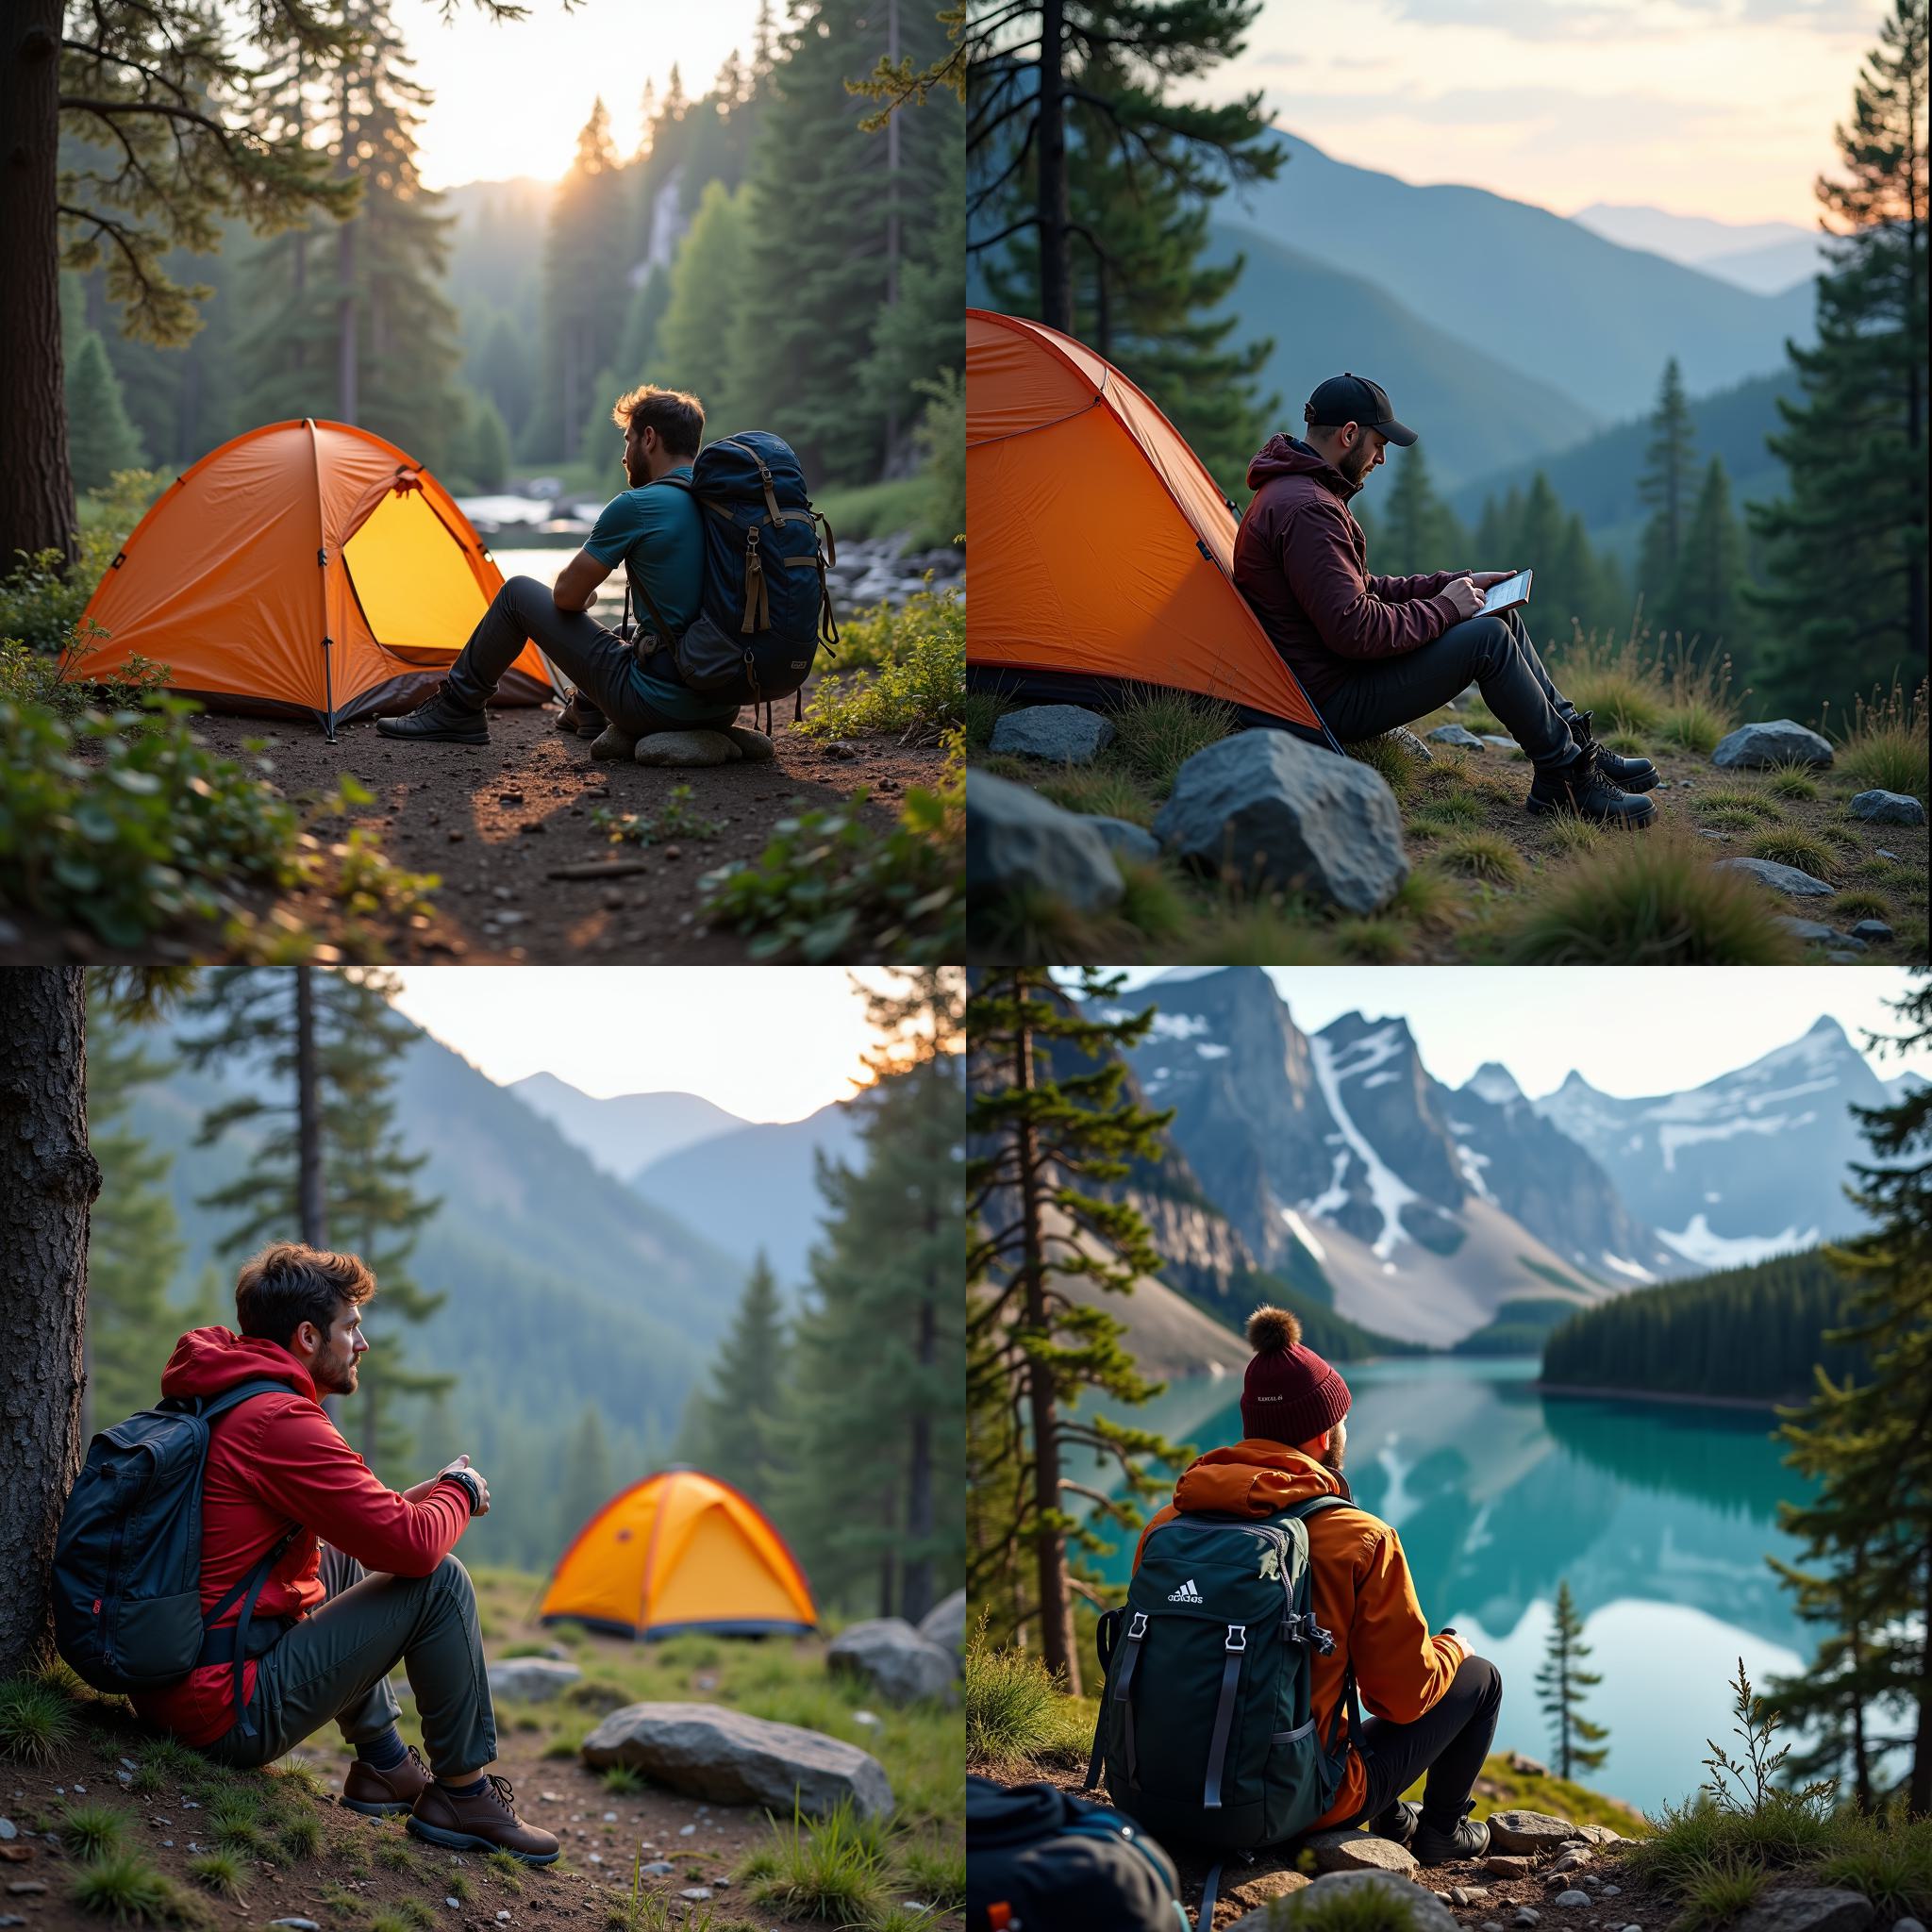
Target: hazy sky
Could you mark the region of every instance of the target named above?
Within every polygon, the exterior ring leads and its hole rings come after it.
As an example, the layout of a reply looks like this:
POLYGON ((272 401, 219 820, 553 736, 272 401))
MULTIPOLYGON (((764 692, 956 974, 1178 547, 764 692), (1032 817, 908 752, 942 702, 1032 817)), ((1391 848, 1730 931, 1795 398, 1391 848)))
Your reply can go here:
POLYGON ((1880 0, 1358 0, 1341 8, 1304 0, 1267 0, 1242 58, 1205 76, 1202 90, 1218 99, 1261 90, 1279 125, 1338 158, 1421 184, 1470 184, 1568 214, 1593 202, 1638 203, 1730 222, 1784 221, 1815 227, 1814 175, 1839 173, 1832 126, 1849 118, 1858 66, 1890 8, 1880 0))
POLYGON ((693 1092, 750 1122, 791 1121, 850 1095, 874 1035, 846 969, 805 967, 458 967, 396 969, 402 1011, 501 1085, 543 1070, 595 1097, 664 1091, 693 1092))
MULTIPOLYGON (((702 95, 734 46, 749 58, 758 0, 585 0, 568 11, 560 0, 525 0, 529 17, 520 24, 492 25, 469 0, 450 0, 450 21, 443 22, 441 0, 396 0, 393 17, 415 61, 415 75, 438 96, 420 130, 421 164, 426 185, 441 189, 474 180, 529 175, 551 180, 563 175, 596 95, 604 98, 620 152, 628 156, 639 144, 641 98, 648 78, 662 94, 672 66, 678 63, 687 94, 702 95)), ((774 16, 782 27, 786 8, 774 0, 774 16)))
MULTIPOLYGON (((1557 1089, 1574 1067, 1603 1092, 1628 1098, 1685 1090, 1724 1074, 1802 1035, 1824 1013, 1836 1018, 1862 1051, 1865 1029, 1900 1032, 1887 1003, 1901 996, 1911 982, 1901 968, 1506 968, 1384 966, 1366 971, 1357 967, 1269 968, 1299 1028, 1311 1032, 1350 1011, 1407 1019, 1430 1074, 1458 1087, 1486 1060, 1500 1060, 1533 1098, 1557 1089)), ((1866 1056, 1883 1079, 1912 1067, 1932 1077, 1932 1051, 1903 1058, 1866 1056)), ((1141 987, 1160 969, 1131 969, 1127 984, 1141 987)))

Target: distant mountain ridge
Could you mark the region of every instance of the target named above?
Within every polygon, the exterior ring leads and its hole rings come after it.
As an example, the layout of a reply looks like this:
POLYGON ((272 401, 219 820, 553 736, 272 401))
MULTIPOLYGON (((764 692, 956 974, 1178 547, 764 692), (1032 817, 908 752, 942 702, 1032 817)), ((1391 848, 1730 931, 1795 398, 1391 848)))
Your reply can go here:
POLYGON ((545 1071, 508 1084, 507 1090, 556 1124, 567 1140, 585 1151, 605 1173, 625 1180, 654 1160, 707 1138, 749 1124, 740 1117, 698 1095, 675 1091, 602 1097, 591 1096, 545 1071))
MULTIPOLYGON (((1454 185, 1416 186, 1382 173, 1337 161, 1300 136, 1279 133, 1288 160, 1274 180, 1223 199, 1219 217, 1373 281, 1434 327, 1528 378, 1554 387, 1606 422, 1635 416, 1651 407, 1666 359, 1677 356, 1690 392, 1705 393, 1781 366, 1787 336, 1808 344, 1815 333, 1811 290, 1803 284, 1774 295, 1759 294, 1659 255, 1619 245, 1574 220, 1479 189, 1454 185)), ((1239 286, 1231 299, 1249 337, 1278 332, 1263 305, 1247 306, 1239 286)), ((1401 408, 1402 371, 1364 370, 1388 388, 1401 408)))
POLYGON ((1647 250, 1760 293, 1777 293, 1820 272, 1825 263, 1820 231, 1789 222, 1740 224, 1675 214, 1647 206, 1595 203, 1573 212, 1568 219, 1623 246, 1647 250))

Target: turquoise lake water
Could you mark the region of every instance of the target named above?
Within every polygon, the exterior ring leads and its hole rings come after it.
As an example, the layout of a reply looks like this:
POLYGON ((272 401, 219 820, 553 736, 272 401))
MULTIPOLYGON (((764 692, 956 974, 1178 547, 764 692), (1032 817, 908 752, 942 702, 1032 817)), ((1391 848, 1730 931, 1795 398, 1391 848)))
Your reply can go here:
MULTIPOLYGON (((1782 1463, 1772 1412, 1541 1395, 1534 1387, 1535 1361, 1434 1358, 1346 1365, 1352 1397, 1345 1473, 1357 1503, 1397 1528, 1430 1626, 1450 1625, 1501 1671, 1505 1693, 1495 1749, 1517 1749, 1556 1768, 1550 1724, 1537 1703, 1534 1678, 1544 1658, 1558 1581, 1567 1579, 1603 1682, 1587 1695, 1586 1715, 1609 1726, 1608 1759, 1583 1781, 1650 1811, 1695 1791, 1712 1737, 1738 1757, 1728 1687, 1740 1656, 1755 1686, 1802 1670, 1814 1651, 1817 1633, 1801 1624, 1765 1559, 1768 1552, 1796 1561, 1800 1546, 1777 1527, 1778 1500, 1804 1501, 1810 1487, 1782 1463)), ((1238 1376, 1179 1382, 1132 1418, 1202 1450, 1241 1439, 1238 1376)), ((1105 1565, 1121 1581, 1131 1570, 1131 1539, 1105 1565)))

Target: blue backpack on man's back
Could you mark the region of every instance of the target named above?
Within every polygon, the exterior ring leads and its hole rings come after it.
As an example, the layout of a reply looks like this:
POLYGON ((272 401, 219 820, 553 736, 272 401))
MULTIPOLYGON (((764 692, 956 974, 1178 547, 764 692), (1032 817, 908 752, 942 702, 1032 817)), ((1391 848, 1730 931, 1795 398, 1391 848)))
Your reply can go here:
POLYGON ((210 1426, 215 1419, 258 1393, 291 1393, 289 1381, 265 1376, 250 1378, 213 1396, 166 1399, 94 1436, 63 1512, 54 1556, 52 1603, 57 1650, 83 1680, 99 1690, 125 1694, 166 1689, 204 1664, 233 1662, 237 1721, 247 1726, 242 1700, 242 1664, 248 1656, 253 1607, 271 1571, 302 1531, 294 1525, 208 1613, 201 1612, 202 1493, 210 1426), (233 1630, 211 1630, 239 1600, 242 1612, 233 1630))

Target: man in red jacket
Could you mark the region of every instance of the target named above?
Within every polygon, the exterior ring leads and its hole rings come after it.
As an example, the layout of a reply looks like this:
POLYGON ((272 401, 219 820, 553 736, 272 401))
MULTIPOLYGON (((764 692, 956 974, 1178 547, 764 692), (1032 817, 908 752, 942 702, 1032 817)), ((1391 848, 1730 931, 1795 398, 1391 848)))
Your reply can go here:
POLYGON ((409 1813, 409 1830, 439 1844, 505 1852, 541 1865, 558 1857, 558 1840, 517 1818, 508 1780, 484 1774, 498 1753, 472 1579, 451 1552, 473 1517, 489 1511, 489 1485, 463 1457, 403 1494, 387 1490, 347 1444, 321 1406, 322 1395, 354 1393, 362 1353, 361 1310, 377 1283, 359 1257, 278 1242, 243 1266, 235 1291, 240 1335, 216 1325, 183 1335, 162 1374, 164 1397, 206 1397, 258 1377, 285 1383, 286 1391, 254 1393, 212 1422, 203 1487, 201 1602, 205 1617, 228 1603, 204 1645, 201 1663, 180 1684, 132 1699, 139 1715, 226 1763, 252 1767, 275 1758, 332 1720, 357 1753, 341 1802, 366 1814, 409 1813), (388 1674, 400 1662, 409 1675, 429 1762, 401 1741, 388 1674), (273 1560, 254 1594, 234 1595, 265 1558, 273 1560))
POLYGON ((1366 539, 1346 506, 1391 442, 1408 447, 1418 434, 1395 419, 1386 391, 1367 379, 1346 374, 1321 383, 1305 408, 1306 440, 1277 433, 1253 458, 1246 481, 1256 492, 1237 534, 1233 575, 1278 651, 1336 735, 1344 741, 1363 741, 1422 717, 1475 682, 1488 707, 1533 763, 1534 774, 1526 807, 1533 813, 1565 810, 1621 826, 1645 826, 1655 815, 1647 792, 1658 778, 1649 760, 1615 757, 1594 740, 1590 718, 1560 694, 1530 641, 1519 608, 1498 615, 1479 615, 1484 592, 1513 572, 1441 573, 1402 577, 1371 576, 1365 571, 1366 539))

